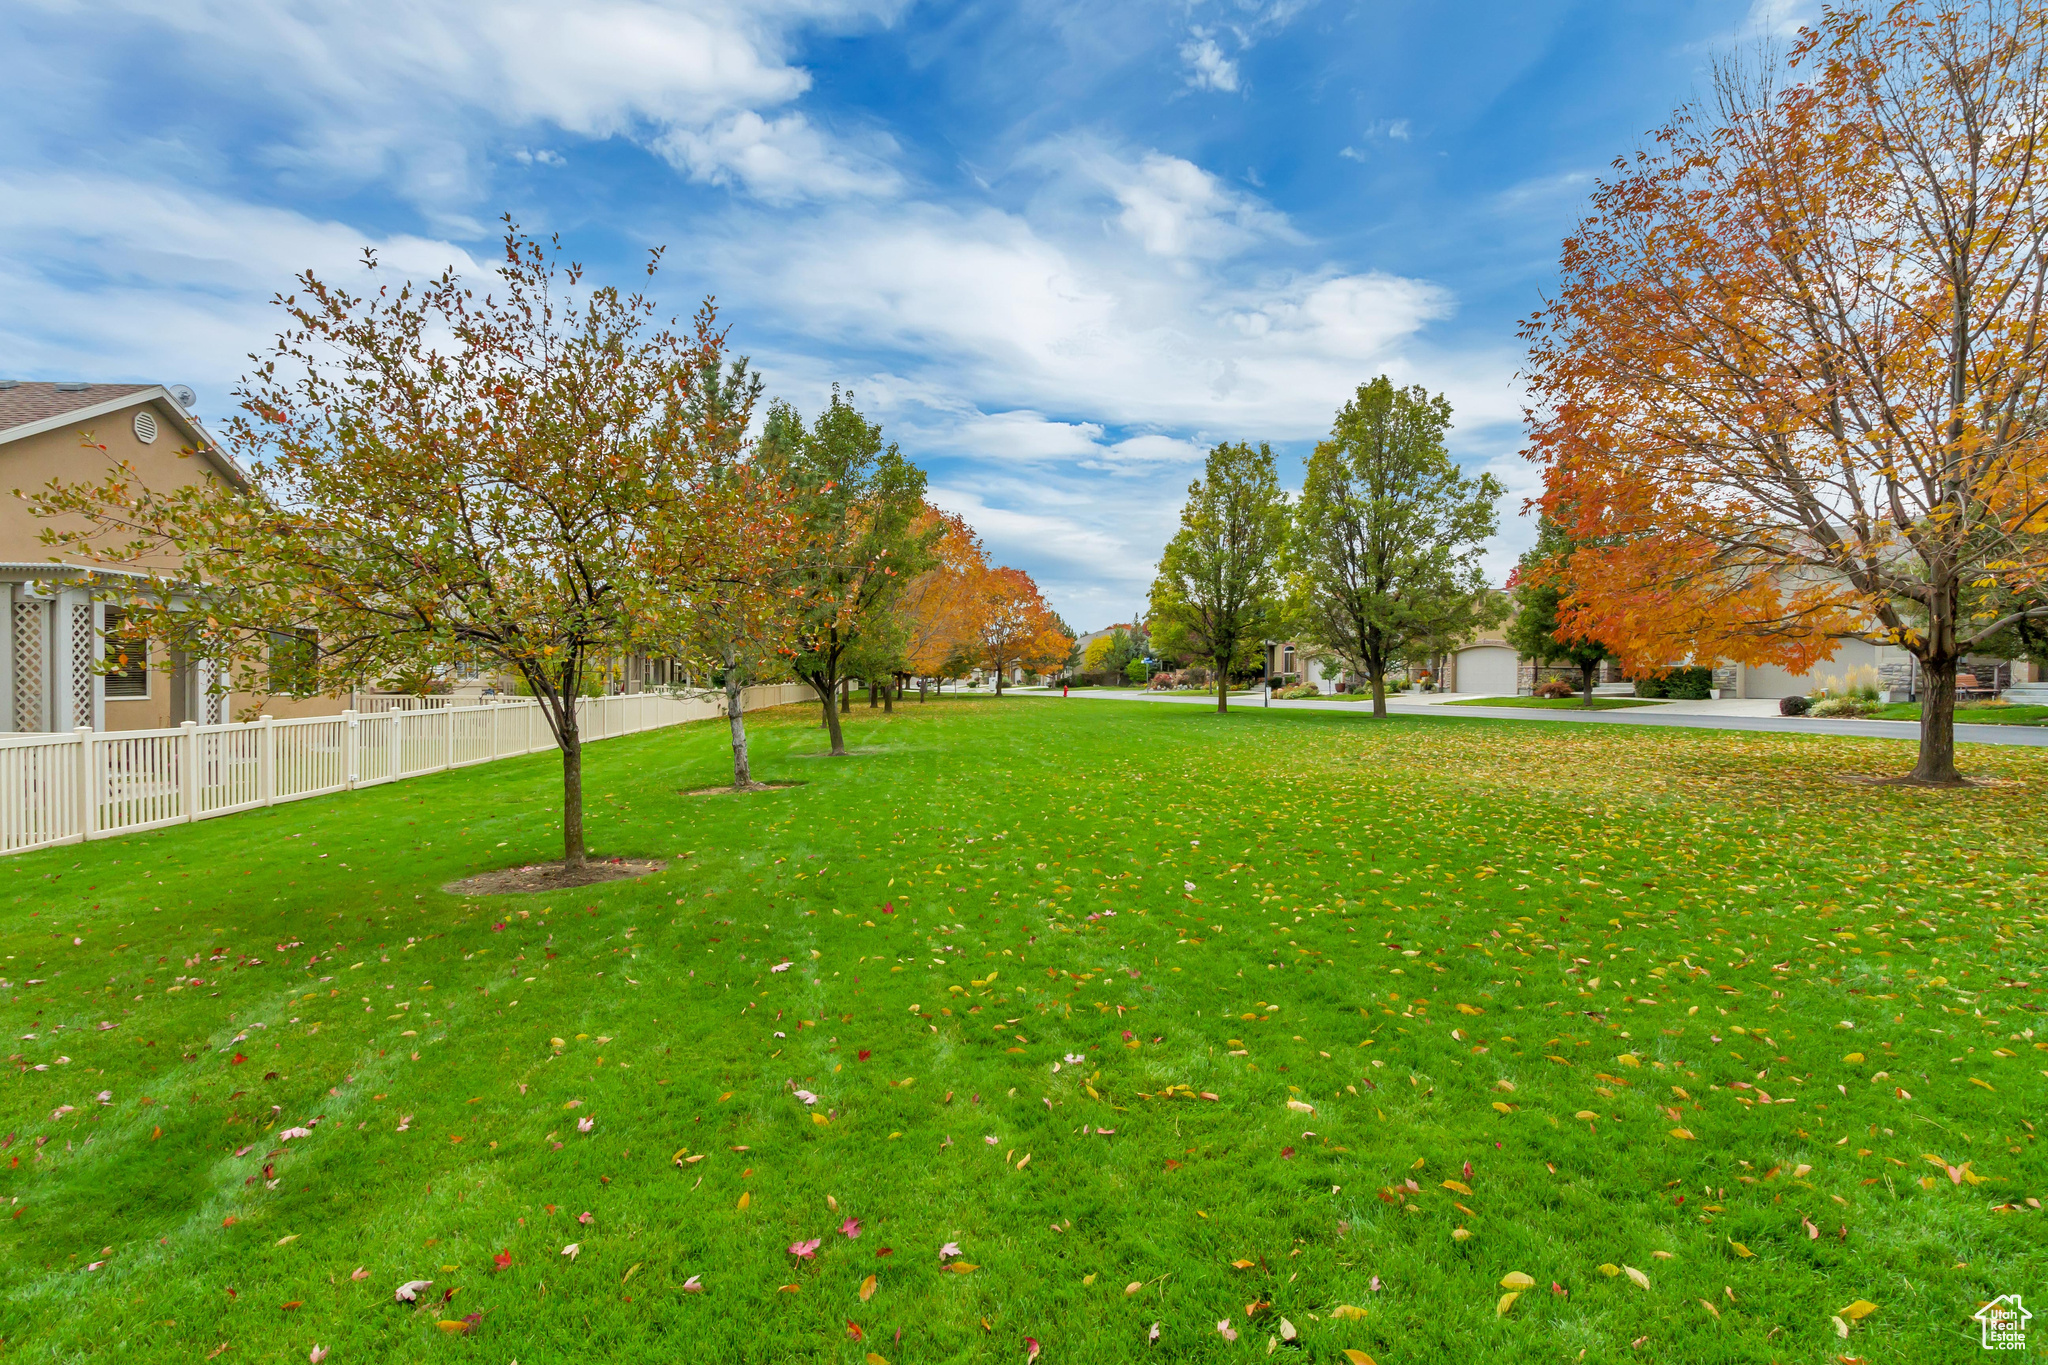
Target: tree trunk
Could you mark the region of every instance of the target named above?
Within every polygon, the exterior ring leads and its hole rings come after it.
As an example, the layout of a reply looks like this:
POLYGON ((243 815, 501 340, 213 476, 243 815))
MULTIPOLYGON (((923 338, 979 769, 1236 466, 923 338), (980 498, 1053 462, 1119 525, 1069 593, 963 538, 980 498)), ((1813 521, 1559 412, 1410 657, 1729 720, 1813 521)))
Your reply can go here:
POLYGON ((1384 718, 1387 714, 1386 696, 1383 666, 1378 666, 1368 663, 1368 671, 1373 703, 1373 714, 1375 718, 1384 718))
POLYGON ((836 689, 823 689, 824 703, 824 722, 830 741, 830 756, 846 756, 840 713, 836 700, 839 694, 836 689))
POLYGON ((566 699, 572 719, 565 725, 559 738, 563 769, 563 803, 564 865, 571 868, 583 866, 586 861, 586 853, 583 814, 583 790, 582 757, 580 734, 573 719, 574 696, 566 699))
POLYGON ((745 789, 752 784, 747 741, 743 715, 742 690, 735 671, 728 668, 725 689, 733 755, 735 789, 745 789))
POLYGON ((1580 664, 1583 681, 1583 704, 1589 708, 1593 707, 1595 682, 1598 665, 1597 661, 1592 664, 1580 664))
POLYGON ((882 689, 883 711, 887 714, 893 714, 893 704, 898 688, 898 683, 893 675, 885 680, 882 689))
POLYGON ((1219 660, 1217 671, 1217 710, 1220 715, 1228 712, 1228 677, 1227 660, 1219 660))
POLYGON ((1942 786, 1962 785, 1965 781, 1955 765, 1954 716, 1959 659, 1952 655, 1921 659, 1923 689, 1918 757, 1915 767, 1907 780, 1915 784, 1942 786))

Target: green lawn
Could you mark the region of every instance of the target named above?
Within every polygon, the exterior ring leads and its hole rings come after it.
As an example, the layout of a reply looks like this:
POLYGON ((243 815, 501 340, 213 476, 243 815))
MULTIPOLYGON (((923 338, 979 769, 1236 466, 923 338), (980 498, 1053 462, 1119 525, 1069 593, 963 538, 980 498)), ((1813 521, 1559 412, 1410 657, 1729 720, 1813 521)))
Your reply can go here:
POLYGON ((1460 700, 1444 704, 1455 706, 1476 706, 1571 710, 1614 710, 1663 704, 1660 699, 1648 699, 1596 696, 1590 706, 1581 697, 1563 698, 1539 698, 1531 696, 1517 696, 1460 700))
POLYGON ((678 796, 726 771, 720 723, 610 741, 589 750, 592 842, 604 854, 672 857, 662 876, 556 897, 461 902, 436 888, 468 873, 554 851, 556 767, 540 757, 0 862, 1 976, 17 1081, 6 1099, 0 1329, 6 1360, 304 1361, 317 1342, 333 1361, 937 1361, 1062 1362, 1265 1360, 1286 1318, 1303 1360, 1684 1362, 1977 1360, 1975 1305, 2039 1286, 2048 1177, 2040 1151, 2047 753, 1964 746, 1965 766, 2005 785, 1947 795, 1842 783, 1909 763, 1903 743, 1805 736, 1138 706, 1021 697, 854 710, 851 760, 831 761, 800 710, 756 719, 756 775, 808 784, 748 798, 678 796))
MULTIPOLYGON (((2048 724, 2048 706, 2011 704, 2007 705, 1962 705, 1955 712, 1956 723, 2036 725, 2048 724)), ((1920 705, 1916 703, 1895 703, 1879 707, 1870 713, 1870 718, 1918 722, 1921 717, 1920 705)))

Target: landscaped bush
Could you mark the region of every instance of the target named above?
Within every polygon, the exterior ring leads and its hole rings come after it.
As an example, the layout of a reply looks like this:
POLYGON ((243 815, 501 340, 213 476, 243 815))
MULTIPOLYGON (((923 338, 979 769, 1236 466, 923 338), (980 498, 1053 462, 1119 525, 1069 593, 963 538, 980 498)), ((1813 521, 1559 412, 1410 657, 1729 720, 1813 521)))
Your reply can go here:
POLYGON ((1279 688, 1274 694, 1276 698, 1284 700, 1311 699, 1321 695, 1320 689, 1311 683, 1279 688))
POLYGON ((1533 695, 1538 698, 1547 699, 1565 699, 1576 695, 1577 691, 1571 683, 1561 678, 1554 678, 1543 681, 1534 688, 1533 695))
POLYGON ((1712 670, 1702 667, 1686 667, 1673 670, 1663 677, 1644 677, 1633 679, 1639 697, 1687 700, 1698 700, 1710 698, 1712 686, 1712 670))
POLYGON ((1799 716, 1807 714, 1811 708, 1810 700, 1802 695, 1792 695, 1780 699, 1779 708, 1780 714, 1786 716, 1799 716))
POLYGON ((1868 715, 1878 709, 1878 703, 1874 700, 1851 696, 1829 696, 1811 704, 1808 714, 1820 718, 1854 718, 1868 715))

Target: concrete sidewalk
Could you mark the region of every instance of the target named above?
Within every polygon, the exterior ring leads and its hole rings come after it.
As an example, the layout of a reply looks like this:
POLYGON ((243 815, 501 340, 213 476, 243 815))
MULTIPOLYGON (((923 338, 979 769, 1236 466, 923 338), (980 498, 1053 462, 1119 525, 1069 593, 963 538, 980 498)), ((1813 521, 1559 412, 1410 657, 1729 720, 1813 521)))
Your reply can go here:
MULTIPOLYGON (((1588 713, 1545 709, 1445 705, 1462 699, 1449 693, 1427 697, 1388 698, 1388 714, 1409 717, 1491 719, 1690 728, 1754 732, 1882 738, 1918 743, 1917 722, 1791 717, 1777 715, 1775 701, 1742 699, 1677 702, 1588 713)), ((2048 747, 2048 727, 1957 724, 1956 742, 2026 747, 2048 747)), ((1168 696, 1131 689, 1088 688, 1071 694, 1066 700, 1107 700, 1214 707, 1214 697, 1168 696)), ((1269 709, 1336 712, 1370 718, 1370 701, 1272 701, 1269 709)), ((1260 693, 1232 694, 1232 709, 1268 709, 1260 693)), ((1013 695, 1060 699, 1058 692, 1014 688, 1013 695)))

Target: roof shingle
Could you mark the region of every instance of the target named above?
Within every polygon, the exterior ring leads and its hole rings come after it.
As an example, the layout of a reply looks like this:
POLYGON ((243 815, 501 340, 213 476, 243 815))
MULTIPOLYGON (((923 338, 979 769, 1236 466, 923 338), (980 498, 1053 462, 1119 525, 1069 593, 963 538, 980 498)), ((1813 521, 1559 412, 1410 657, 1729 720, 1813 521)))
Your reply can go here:
POLYGON ((150 384, 88 384, 81 388, 59 388, 52 382, 23 381, 10 387, 0 388, 0 435, 17 427, 60 416, 67 412, 88 408, 129 394, 138 393, 158 387, 150 384))

